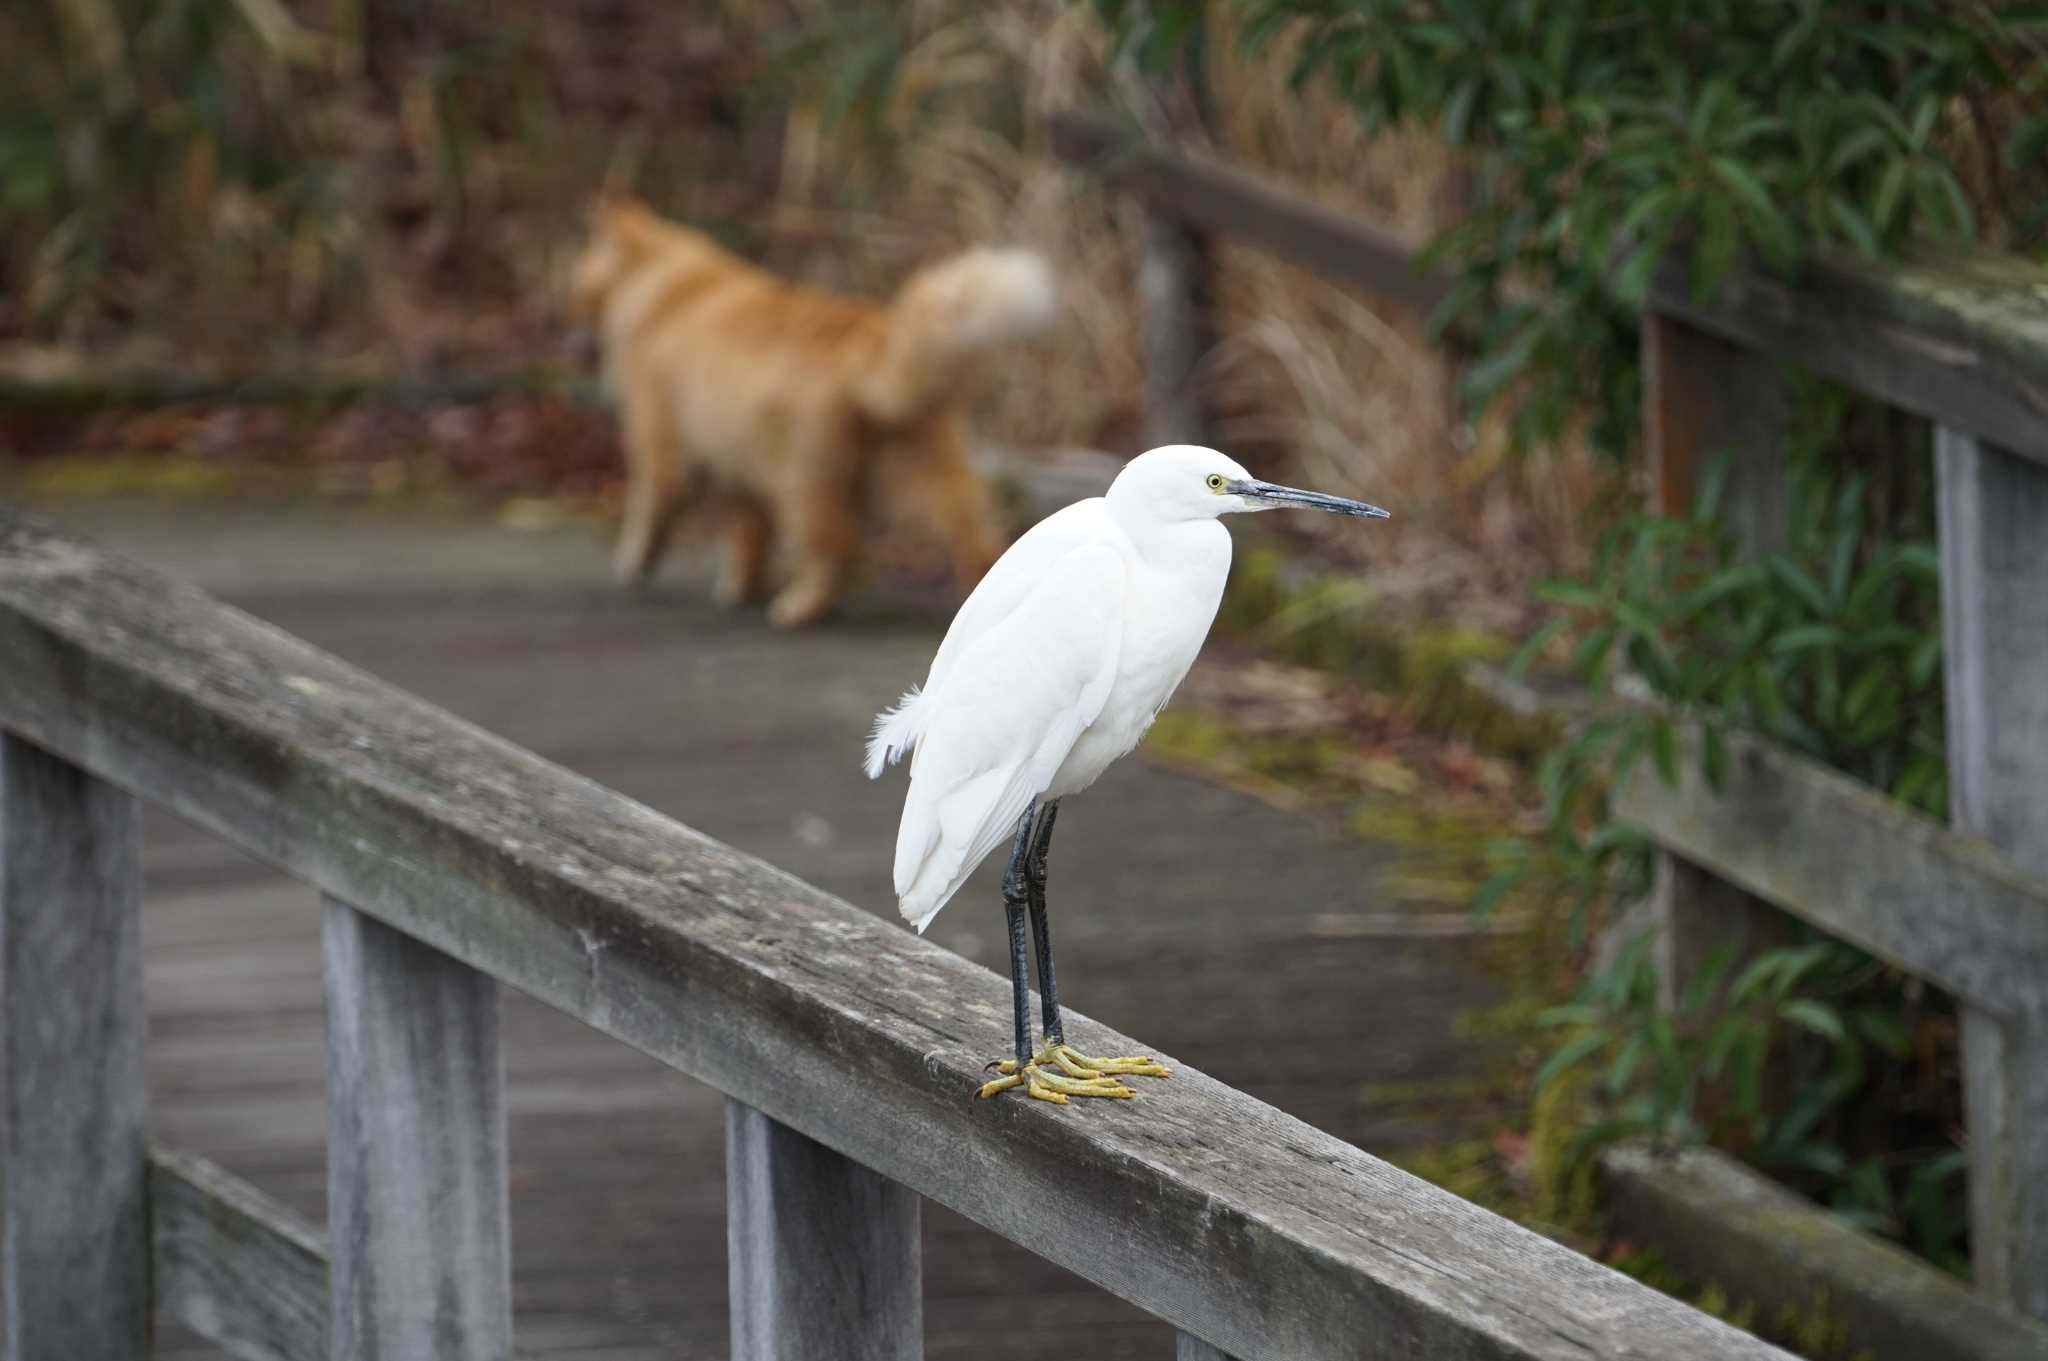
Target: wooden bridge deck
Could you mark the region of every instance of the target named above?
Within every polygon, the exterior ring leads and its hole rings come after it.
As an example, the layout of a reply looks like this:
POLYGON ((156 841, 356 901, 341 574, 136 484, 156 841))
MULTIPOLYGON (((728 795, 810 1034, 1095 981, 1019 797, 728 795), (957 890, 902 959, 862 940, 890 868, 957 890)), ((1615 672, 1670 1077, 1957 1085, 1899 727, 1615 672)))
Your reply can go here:
MULTIPOLYGON (((889 912, 888 868, 901 783, 868 784, 856 767, 868 715, 921 673, 943 619, 943 603, 870 595, 837 627, 790 638, 708 608, 683 586, 625 599, 602 586, 602 547, 585 531, 515 535, 478 522, 253 502, 156 505, 60 500, 41 509, 135 557, 197 579, 226 598, 522 744, 876 911, 889 912)), ((1062 820, 1051 889, 1068 1000, 1088 1012, 1360 1146, 1384 1154, 1462 1132, 1426 1103, 1375 1100, 1384 1086, 1455 1073, 1484 1060, 1451 1035, 1451 1017, 1491 996, 1468 939, 1329 929, 1332 916, 1400 908, 1379 883, 1394 857, 1222 789, 1132 762, 1115 771, 1062 820)), ((592 1361, 726 1355, 721 1097, 540 1005, 510 992, 505 997, 517 1320, 522 1352, 592 1361)), ((163 1141, 210 1157, 319 1221, 324 1212, 322 1026, 318 911, 311 892, 163 814, 151 813, 146 832, 146 938, 152 1120, 163 1141)), ((1173 1347, 1165 1325, 934 1206, 925 1218, 926 1330, 931 1357, 1162 1357, 1173 1347)), ((932 927, 939 943, 1002 968, 993 866, 932 927)), ((157 1355, 189 1361, 214 1353, 167 1334, 157 1355)))

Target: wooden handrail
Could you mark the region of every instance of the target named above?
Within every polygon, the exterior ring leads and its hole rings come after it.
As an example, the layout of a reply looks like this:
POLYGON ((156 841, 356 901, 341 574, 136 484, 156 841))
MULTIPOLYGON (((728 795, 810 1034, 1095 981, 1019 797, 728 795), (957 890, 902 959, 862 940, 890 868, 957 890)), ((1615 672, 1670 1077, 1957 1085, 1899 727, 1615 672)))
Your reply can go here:
POLYGON ((1918 263, 1883 263, 1830 254, 1810 261, 1795 284, 1752 270, 1736 270, 1709 299, 1695 300, 1677 262, 1661 270, 1653 284, 1650 308, 1791 368, 1809 368, 1889 404, 1916 412, 1947 428, 1977 436, 2037 462, 2048 462, 2048 268, 2026 260, 1980 253, 1918 263))
MULTIPOLYGON (((0 727, 113 785, 162 804, 358 910, 708 1083, 829 1149, 952 1208, 1240 1358, 1353 1358, 1368 1344, 1414 1356, 1768 1358, 1778 1351, 1187 1068, 1140 1104, 1087 1112, 970 1100, 985 1058, 1004 1049, 1007 990, 995 974, 438 710, 207 596, 18 514, 0 511, 0 727)), ((1076 1017, 1077 1042, 1125 1052, 1143 1047, 1076 1017)))
POLYGON ((1679 784, 1669 784, 1648 761, 1638 762, 1613 801, 1626 818, 1695 865, 2003 1018, 2033 1021, 2048 1009, 2048 882, 2027 875, 1996 850, 1899 803, 1869 786, 1761 738, 1733 732, 1726 737, 1728 764, 1719 790, 1707 785, 1692 744, 1681 759, 1679 784))
POLYGON ((1242 240, 1320 276, 1429 311, 1448 297, 1453 282, 1445 273, 1419 265, 1414 244, 1264 183, 1230 165, 1146 145, 1140 133, 1106 116, 1063 110, 1048 116, 1046 127, 1051 147, 1061 158, 1100 177, 1106 183, 1137 194, 1196 227, 1218 235, 1242 240))
MULTIPOLYGON (((1834 254, 1811 260, 1796 283, 1739 268, 1706 301, 1692 298, 1684 259, 1674 258, 1654 278, 1650 308, 1791 367, 1808 367, 1878 398, 2035 459, 2048 462, 2048 271, 2036 262, 1981 253, 1922 263, 1883 263, 1834 254)), ((1418 263, 1419 245, 1269 185, 1224 162, 1146 143, 1140 131, 1106 115, 1068 109, 1047 117, 1048 141, 1059 157, 1207 232, 1245 242, 1325 278, 1431 311, 1449 295, 1456 276, 1418 263)))

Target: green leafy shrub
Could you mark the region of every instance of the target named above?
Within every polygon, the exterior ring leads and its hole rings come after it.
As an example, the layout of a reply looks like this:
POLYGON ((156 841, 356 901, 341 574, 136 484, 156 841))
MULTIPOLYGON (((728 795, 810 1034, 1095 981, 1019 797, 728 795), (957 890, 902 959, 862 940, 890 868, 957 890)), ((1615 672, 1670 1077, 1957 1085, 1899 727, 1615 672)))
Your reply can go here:
POLYGON ((0 96, 0 296, 0 328, 83 339, 95 324, 153 313, 167 298, 204 288, 223 294, 266 274, 301 319, 341 277, 329 264, 354 253, 355 237, 323 140, 329 131, 308 115, 308 99, 326 84, 311 36, 282 9, 259 0, 180 0, 142 5, 131 0, 81 0, 12 6, 0 20, 0 48, 17 56, 0 96), (181 258, 157 247, 171 234, 209 243, 210 249, 181 258))
MULTIPOLYGON (((1481 336, 1464 388, 1478 406, 1510 394, 1524 439, 1552 440, 1585 424, 1597 446, 1624 457, 1636 444, 1635 318, 1670 247, 1690 243, 1692 288, 1710 292, 1740 257, 1790 272, 1817 248, 1839 247, 1878 257, 1918 237, 2039 249, 2048 234, 2048 9, 2037 5, 1890 0, 1235 0, 1245 44, 1291 52, 1296 83, 1324 82, 1370 126, 1424 125, 1472 154, 1469 216, 1431 247, 1460 280, 1438 320, 1467 319, 1481 336)), ((1160 62, 1202 37, 1209 7, 1198 0, 1096 0, 1097 8, 1141 59, 1160 62)))
MULTIPOLYGON (((1793 471, 1786 546, 1743 562, 1714 518, 1715 477, 1688 520, 1632 516, 1605 545, 1591 581, 1551 583, 1545 594, 1567 611, 1524 648, 1524 661, 1568 625, 1578 624, 1573 662, 1582 681, 1605 692, 1623 675, 1660 703, 1604 715, 1555 748, 1540 767, 1550 830, 1541 845, 1516 847, 1492 888, 1498 894, 1537 870, 1560 877, 1572 892, 1575 915, 1648 889, 1650 845, 1615 814, 1608 797, 1647 758, 1666 780, 1679 776, 1681 721, 1690 721, 1704 778, 1719 782, 1731 725, 1759 732, 1868 781, 1937 817, 1945 810, 1939 586, 1925 503, 1809 451, 1793 471)), ((1960 1270, 1964 1257, 1953 1007, 1854 947, 1787 920, 1788 940, 1738 962, 1732 952, 1711 962, 1672 999, 1663 999, 1641 936, 1545 1019, 1565 1036, 1537 1076, 1539 1087, 1570 1070, 1596 1071, 1610 1109, 1586 1141, 1641 1134, 1666 1142, 1708 1139, 1801 1186, 1863 1225, 1905 1239, 1930 1259, 1960 1270)))
MULTIPOLYGON (((1430 247, 1458 282, 1435 322, 1478 338, 1462 389, 1474 407, 1504 402, 1522 443, 1584 438, 1627 469, 1639 450, 1638 316, 1667 268, 1698 297, 1711 293, 1738 263, 1793 275, 1819 250, 1893 257, 1920 243, 1981 243, 2037 253, 2048 235, 2048 9, 2032 4, 1896 0, 1236 0, 1244 42, 1292 54, 1296 82, 1322 82, 1371 125, 1429 127, 1470 154, 1471 212, 1430 247)), ((1507 863, 1479 894, 1479 911, 1536 875, 1563 881, 1575 931, 1648 887, 1649 846, 1610 813, 1606 792, 1645 758, 1675 779, 1692 730, 1706 778, 1718 778, 1731 725, 1761 732, 1940 816, 1946 806, 1938 603, 1926 442, 1868 406, 1808 393, 1781 550, 1740 562, 1716 517, 1713 487, 1687 519, 1628 516, 1614 526, 1588 578, 1547 587, 1562 615, 1531 641, 1530 654, 1571 643, 1573 668, 1603 690, 1619 676, 1658 707, 1598 718, 1544 760, 1547 836, 1503 849, 1507 863)), ((1578 998, 1552 1016, 1565 1035, 1541 1077, 1599 1069, 1614 1119, 1590 1133, 1715 1139, 1951 1267, 1961 1262, 1953 1015, 1944 1002, 1857 951, 1792 924, 1790 939, 1736 965, 1732 955, 1662 1000, 1641 942, 1586 979, 1578 998)), ((1212 8, 1194 0, 1095 0, 1140 61, 1163 62, 1202 34, 1212 8)))

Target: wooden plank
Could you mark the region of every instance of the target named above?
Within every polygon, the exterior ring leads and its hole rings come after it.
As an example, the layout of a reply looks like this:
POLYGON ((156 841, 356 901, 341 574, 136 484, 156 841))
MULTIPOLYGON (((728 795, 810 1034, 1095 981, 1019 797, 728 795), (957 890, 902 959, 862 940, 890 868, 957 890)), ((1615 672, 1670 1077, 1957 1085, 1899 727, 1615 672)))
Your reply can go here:
POLYGON ((2034 461, 2048 461, 2048 307, 2043 304, 2048 271, 2025 259, 1981 255, 1932 263, 1877 263, 1835 256, 1810 262, 1795 284, 1740 269, 1707 301, 1692 298, 1682 261, 1675 260, 1656 277, 1651 308, 1754 350, 1776 364, 1811 369, 1958 431, 1976 435, 2034 461))
POLYGON ((448 1361, 495 1361, 509 1353, 511 1334, 506 1147, 495 982, 473 969, 338 901, 328 901, 322 923, 328 1014, 328 1215, 333 1246, 334 1355, 354 1361, 430 1356, 448 1361))
MULTIPOLYGON (((1952 822, 2004 850, 2027 872, 2048 875, 2048 651, 2048 468, 1944 427, 1937 434, 1948 745, 1952 822)), ((2048 972, 2036 969, 2034 1007, 2001 1017, 1981 1007, 1964 1010, 1965 1100, 1969 1134, 1973 1266, 1982 1289, 2036 1317, 2048 1319, 2048 996, 2041 995, 2048 972)))
POLYGON ((12 733, 0 731, 0 1356, 12 1361, 129 1361, 146 1347, 149 1314, 148 1239, 144 1152, 144 1009, 139 912, 139 812, 134 797, 12 733))
POLYGON ((1712 1285, 1727 1295, 1731 1308, 1749 1308, 1760 1320, 1811 1319, 1821 1312, 1842 1334, 1831 1341, 1828 1354, 1878 1361, 2039 1361, 2048 1355, 2048 1326, 2019 1318, 1972 1293, 1965 1284, 1894 1244, 1858 1229, 1821 1206, 1714 1149, 1699 1147, 1664 1155, 1637 1143, 1607 1149, 1599 1159, 1600 1182, 1612 1232, 1658 1254, 1693 1285, 1712 1285))
POLYGON ((1047 130, 1052 149, 1063 159, 1100 177, 1105 183, 1136 194, 1184 222, 1207 233, 1239 239, 1327 279, 1427 311, 1445 301, 1453 284, 1449 276, 1416 264, 1414 245, 1269 185, 1222 163, 1147 147, 1139 136, 1112 118, 1064 110, 1048 117, 1047 130))
MULTIPOLYGON (((1752 559, 1780 547, 1784 536, 1786 493, 1784 454, 1788 401, 1783 370, 1762 357, 1654 310, 1643 317, 1641 347, 1646 445, 1652 510, 1667 516, 1684 517, 1693 513, 1703 480, 1717 467, 1723 479, 1716 519, 1729 532, 1738 556, 1752 559)), ((1657 965, 1664 998, 1674 1003, 1711 962, 1722 958, 1734 964, 1782 934, 1782 923, 1766 905, 1665 850, 1657 853, 1652 903, 1657 965)))
POLYGON ((1733 732, 1726 737, 1729 762, 1720 790, 1709 789, 1699 773, 1696 742, 1685 742, 1679 786, 1670 786, 1647 764, 1637 767, 1617 797, 1616 807, 1664 846, 1750 892, 2000 1016, 2022 1019, 2043 1005, 2041 979, 2048 976, 2048 881, 2021 873, 2005 856, 1980 840, 1956 833, 1854 779, 1763 740, 1733 732))
MULTIPOLYGON (((1361 1340, 1401 1339, 1405 1353, 1576 1360, 1634 1349, 1674 1360, 1782 1356, 1776 1350, 1184 1067, 1136 1101, 1086 1112, 1031 1102, 971 1100, 986 1060, 1007 1048, 1008 983, 986 969, 462 722, 242 613, 21 515, 0 512, 0 720, 344 900, 725 1092, 799 1131, 1247 1360, 1355 1357, 1361 1340)), ((1145 1045, 1071 1016, 1069 1037, 1094 1052, 1145 1052, 1145 1045)))
POLYGON ((155 1148, 148 1155, 154 1275, 157 1311, 249 1361, 324 1361, 328 1356, 329 1279, 325 1235, 290 1210, 202 1158, 155 1148))
POLYGON ((727 1219, 732 1355, 736 1361, 805 1361, 827 1355, 847 1361, 915 1361, 923 1355, 919 1196, 738 1101, 726 1102, 727 1219))

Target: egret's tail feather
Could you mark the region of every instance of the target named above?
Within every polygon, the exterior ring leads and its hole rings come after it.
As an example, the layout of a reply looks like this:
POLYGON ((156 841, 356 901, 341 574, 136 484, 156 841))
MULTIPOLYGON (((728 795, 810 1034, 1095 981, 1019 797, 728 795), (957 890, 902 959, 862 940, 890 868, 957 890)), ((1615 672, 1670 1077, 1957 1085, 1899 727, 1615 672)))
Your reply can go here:
POLYGON ((921 932, 958 891, 989 852, 1009 837, 1031 800, 1031 786, 1026 772, 997 768, 950 787, 937 799, 914 778, 897 844, 894 875, 901 915, 921 932))
POLYGON ((865 772, 870 779, 878 778, 886 767, 895 763, 914 745, 918 735, 917 710, 921 691, 913 686, 894 706, 877 715, 866 749, 864 766, 865 772))

